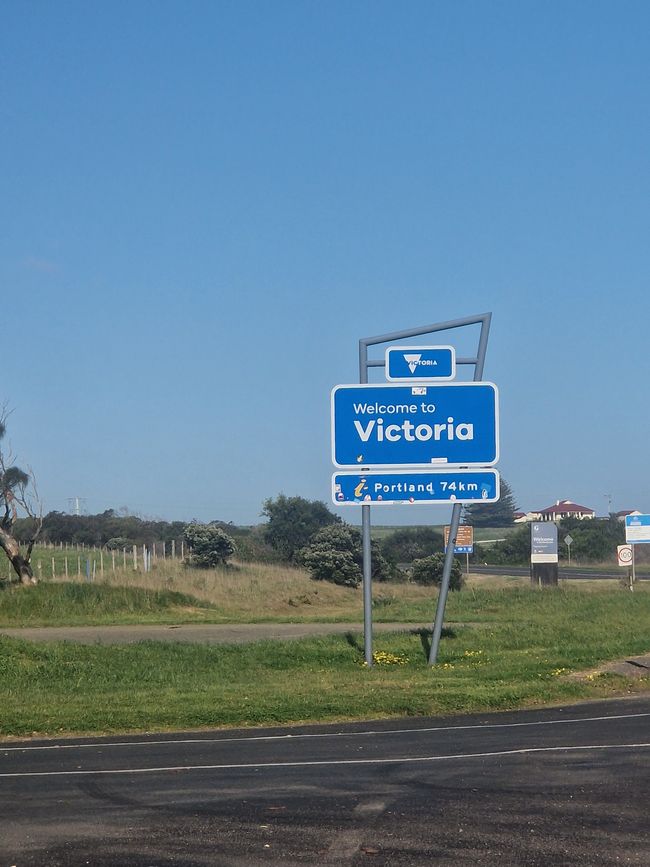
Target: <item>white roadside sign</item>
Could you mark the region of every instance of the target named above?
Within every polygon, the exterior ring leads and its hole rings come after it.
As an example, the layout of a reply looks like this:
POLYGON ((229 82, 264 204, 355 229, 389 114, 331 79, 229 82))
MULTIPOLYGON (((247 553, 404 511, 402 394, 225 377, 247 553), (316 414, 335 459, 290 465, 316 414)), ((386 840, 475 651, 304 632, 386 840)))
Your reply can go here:
POLYGON ((626 543, 626 545, 617 545, 617 553, 618 565, 621 567, 628 567, 632 565, 633 559, 633 554, 632 545, 626 543))

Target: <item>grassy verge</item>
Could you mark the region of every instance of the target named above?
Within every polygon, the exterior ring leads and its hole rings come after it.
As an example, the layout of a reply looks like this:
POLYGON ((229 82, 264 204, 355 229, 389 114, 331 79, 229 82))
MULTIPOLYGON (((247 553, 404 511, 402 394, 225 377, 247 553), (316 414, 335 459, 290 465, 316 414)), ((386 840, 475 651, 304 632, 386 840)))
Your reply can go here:
MULTIPOLYGON (((29 588, 11 586, 0 592, 0 626, 16 626, 147 623, 305 621, 358 621, 362 615, 361 591, 312 580, 303 569, 257 564, 240 564, 234 568, 207 570, 188 569, 177 563, 166 563, 147 573, 129 571, 106 575, 103 582, 70 581, 44 582, 29 588)), ((401 611, 400 620, 407 618, 409 601, 413 601, 430 611, 435 599, 435 590, 409 585, 382 584, 377 586, 375 595, 378 613, 385 621, 401 611)))
POLYGON ((361 636, 337 636, 293 642, 260 643, 246 646, 177 645, 152 642, 122 646, 83 646, 64 643, 38 644, 0 637, 0 734, 11 735, 115 731, 348 719, 502 709, 605 695, 649 687, 647 679, 630 684, 611 675, 576 680, 563 677, 570 672, 586 670, 605 660, 646 652, 650 646, 650 594, 604 591, 592 594, 570 589, 539 593, 524 587, 453 595, 456 619, 481 620, 483 627, 461 626, 442 642, 439 666, 428 668, 422 636, 409 634, 376 635, 375 648, 385 662, 370 670, 364 669, 361 636))
POLYGON ((107 584, 64 583, 43 583, 26 589, 17 585, 0 592, 0 626, 9 627, 174 623, 186 621, 207 622, 223 622, 226 618, 210 603, 182 592, 139 587, 112 586, 107 584))
MULTIPOLYGON (((177 623, 333 622, 360 622, 362 618, 362 591, 311 580, 301 569, 253 564, 218 570, 188 570, 175 563, 145 574, 132 572, 107 576, 104 582, 43 582, 33 587, 12 586, 0 591, 0 627, 177 623)), ((503 612, 495 594, 499 590, 521 590, 510 597, 510 605, 523 612, 537 601, 539 590, 531 590, 528 579, 518 576, 471 576, 464 591, 450 594, 447 610, 447 619, 456 622, 490 622, 493 610, 503 612)), ((375 583, 373 595, 375 620, 385 622, 431 622, 435 611, 437 592, 435 588, 388 583, 375 583)), ((563 588, 576 587, 583 595, 626 594, 615 581, 581 581, 562 581, 563 588)), ((637 584, 636 596, 650 594, 650 582, 637 584)))

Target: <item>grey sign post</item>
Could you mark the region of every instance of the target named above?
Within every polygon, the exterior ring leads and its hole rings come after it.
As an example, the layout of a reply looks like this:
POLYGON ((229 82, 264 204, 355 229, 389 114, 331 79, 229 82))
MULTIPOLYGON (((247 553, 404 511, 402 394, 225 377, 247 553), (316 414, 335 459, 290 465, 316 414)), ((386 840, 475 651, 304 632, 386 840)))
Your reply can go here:
MULTIPOLYGON (((480 325, 479 343, 476 356, 456 358, 456 365, 474 365, 474 382, 482 379, 491 319, 491 312, 468 317, 411 329, 359 339, 359 380, 361 384, 368 383, 368 372, 370 367, 385 367, 385 359, 368 359, 368 347, 412 338, 473 325, 480 325)), ((369 505, 362 505, 363 587, 364 617, 364 649, 365 661, 368 666, 373 666, 372 635, 372 573, 371 550, 371 514, 369 505)), ((454 504, 450 525, 449 543, 446 554, 433 631, 429 661, 432 665, 436 663, 443 622, 453 560, 455 543, 460 520, 461 504, 454 504)))
POLYGON ((557 586, 558 582, 558 529, 556 523, 548 522, 532 522, 531 527, 531 582, 540 586, 557 586))

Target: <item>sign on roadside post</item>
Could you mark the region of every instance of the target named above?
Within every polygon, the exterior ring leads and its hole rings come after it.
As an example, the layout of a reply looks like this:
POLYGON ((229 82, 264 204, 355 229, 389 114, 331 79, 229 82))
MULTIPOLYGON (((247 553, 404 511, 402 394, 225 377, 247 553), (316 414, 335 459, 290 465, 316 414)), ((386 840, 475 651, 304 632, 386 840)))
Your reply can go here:
POLYGON ((625 524, 626 542, 629 544, 650 543, 650 515, 646 514, 630 515, 625 516, 625 524))
MULTIPOLYGON (((473 554, 474 550, 474 545, 473 526, 469 525, 459 525, 456 536, 456 543, 454 547, 454 553, 463 554, 473 554)), ((444 548, 446 553, 449 542, 450 525, 444 526, 444 548)))
POLYGON ((630 544, 626 544, 617 546, 617 562, 620 567, 628 568, 628 585, 630 590, 633 591, 636 576, 635 575, 635 553, 634 545, 630 544))
POLYGON ((492 382, 464 382, 451 384, 432 384, 408 386, 389 384, 338 385, 332 391, 331 399, 332 431, 332 461, 336 467, 372 469, 444 466, 487 467, 494 465, 499 459, 498 390, 492 382))
POLYGON ((552 522, 532 522, 531 527, 531 581, 538 586, 558 584, 558 532, 557 525, 552 522))
POLYGON ((566 544, 568 552, 568 565, 571 566, 571 545, 574 541, 573 537, 568 533, 564 538, 564 543, 566 544))
POLYGON ((450 503, 490 503, 498 501, 500 493, 500 479, 498 471, 489 469, 484 470, 456 469, 457 470, 404 471, 390 470, 364 473, 351 471, 335 473, 332 478, 332 499, 336 505, 355 505, 374 504, 378 505, 450 503))
MULTIPOLYGON (((497 463, 499 455, 498 413, 498 393, 495 385, 482 381, 492 313, 478 315, 359 339, 359 385, 336 386, 331 393, 331 450, 334 467, 343 470, 355 470, 359 475, 351 483, 346 473, 336 474, 342 478, 332 482, 336 502, 358 502, 368 481, 361 474, 375 475, 374 470, 396 474, 399 470, 451 471, 473 469, 488 470, 497 463), (460 383, 430 382, 455 377, 455 349, 445 346, 424 347, 396 345, 402 341, 473 325, 481 325, 475 357, 460 360, 474 367, 473 381, 460 383), (369 367, 382 366, 382 362, 368 358, 369 347, 390 344, 400 352, 385 355, 384 367, 389 382, 384 385, 369 385, 369 367)), ((363 569, 364 655, 366 665, 373 666, 372 622, 371 503, 363 497, 361 508, 363 569)), ((437 660, 453 561, 453 544, 446 554, 433 625, 429 662, 433 666, 437 660)), ((375 496, 400 494, 414 482, 409 473, 383 482, 390 487, 388 492, 375 489, 375 496)), ((452 534, 455 538, 463 503, 454 491, 451 519, 452 534)), ((435 488, 431 478, 422 489, 408 490, 410 502, 420 501, 414 495, 435 492, 438 499, 443 487, 435 488)), ((489 499, 489 489, 483 489, 481 499, 489 499)), ((453 490, 450 483, 445 493, 453 490)))
POLYGON ((617 558, 618 566, 625 568, 632 566, 633 556, 633 548, 631 544, 617 545, 617 558))

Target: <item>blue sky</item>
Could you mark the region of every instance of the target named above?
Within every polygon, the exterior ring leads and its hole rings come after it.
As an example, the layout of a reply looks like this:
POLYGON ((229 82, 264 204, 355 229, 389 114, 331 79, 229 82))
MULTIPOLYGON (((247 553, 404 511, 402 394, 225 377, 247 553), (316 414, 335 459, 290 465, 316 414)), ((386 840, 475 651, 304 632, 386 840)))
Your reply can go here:
MULTIPOLYGON (((0 270, 4 300, 2 399, 11 407, 10 438, 22 462, 35 468, 46 509, 68 509, 68 497, 83 496, 88 512, 123 506, 150 516, 257 522, 264 499, 282 493, 329 499, 329 390, 335 383, 356 382, 358 338, 489 311, 494 317, 484 377, 498 383, 501 395, 501 469, 525 510, 568 497, 604 513, 608 507, 650 509, 649 465, 650 117, 649 5, 644 2, 359 2, 68 2, 5 2, 0 42, 1 181, 0 270)), ((375 509, 375 522, 437 522, 447 518, 444 508, 375 509)))

